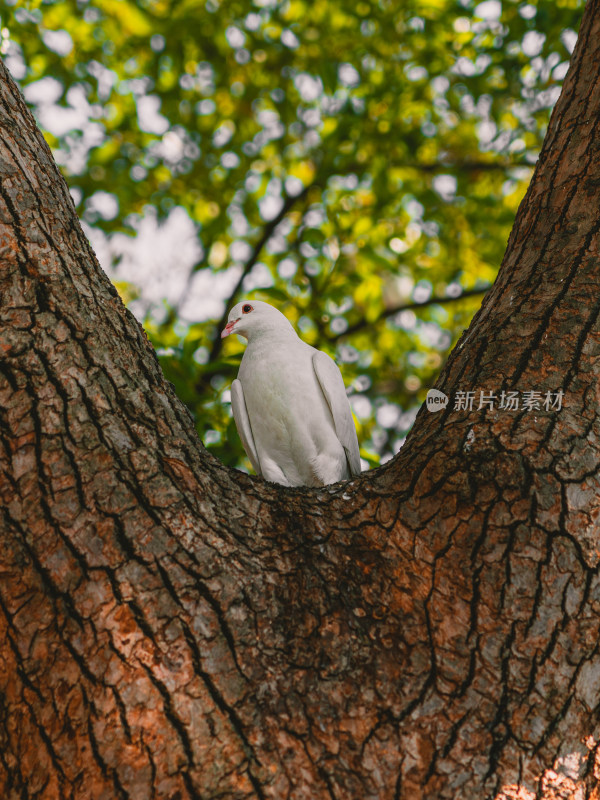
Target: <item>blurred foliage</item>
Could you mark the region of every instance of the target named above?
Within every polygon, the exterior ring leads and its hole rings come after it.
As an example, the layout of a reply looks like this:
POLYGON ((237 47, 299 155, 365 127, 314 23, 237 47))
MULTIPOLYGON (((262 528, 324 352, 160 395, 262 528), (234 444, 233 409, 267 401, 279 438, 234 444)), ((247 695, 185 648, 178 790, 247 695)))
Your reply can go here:
MULTIPOLYGON (((363 455, 372 466, 397 451, 448 352, 470 320, 499 266, 515 213, 528 182, 567 66, 583 4, 580 0, 487 0, 479 4, 466 0, 254 0, 31 0, 0 3, 2 52, 43 125, 50 104, 63 117, 62 131, 46 134, 70 186, 83 220, 110 235, 136 229, 135 221, 152 206, 161 220, 176 205, 186 210, 196 226, 200 256, 193 271, 233 272, 237 283, 229 307, 251 286, 256 297, 275 303, 297 326, 305 340, 335 356, 351 389, 363 455), (86 124, 69 125, 69 114, 83 107, 86 124)), ((239 341, 219 339, 220 322, 184 323, 174 306, 159 319, 144 320, 168 378, 193 413, 202 439, 226 464, 247 465, 225 401, 244 348, 239 341)), ((134 287, 121 287, 126 303, 138 295, 134 287)))

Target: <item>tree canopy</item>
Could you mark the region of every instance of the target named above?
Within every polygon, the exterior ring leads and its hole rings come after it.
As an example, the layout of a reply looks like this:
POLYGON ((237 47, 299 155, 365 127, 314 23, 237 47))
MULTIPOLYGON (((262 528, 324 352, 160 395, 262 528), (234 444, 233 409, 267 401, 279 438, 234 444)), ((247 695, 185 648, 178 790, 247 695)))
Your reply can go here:
MULTIPOLYGON (((89 235, 137 234, 143 219, 154 214, 159 222, 179 207, 192 219, 197 238, 197 257, 179 302, 143 310, 143 321, 169 379, 192 412, 204 443, 229 465, 246 464, 228 409, 227 392, 243 351, 242 343, 219 339, 220 321, 205 319, 202 309, 183 308, 196 280, 205 275, 226 281, 228 306, 248 291, 275 304, 295 322, 305 340, 336 357, 351 388, 363 457, 375 465, 398 451, 429 386, 496 275, 518 204, 528 184, 573 48, 583 3, 578 0, 528 2, 449 0, 372 1, 236 0, 158 0, 32 1, 0 2, 3 57, 25 91, 66 178, 89 235)), ((144 296, 142 269, 139 287, 116 283, 126 302, 144 296)))

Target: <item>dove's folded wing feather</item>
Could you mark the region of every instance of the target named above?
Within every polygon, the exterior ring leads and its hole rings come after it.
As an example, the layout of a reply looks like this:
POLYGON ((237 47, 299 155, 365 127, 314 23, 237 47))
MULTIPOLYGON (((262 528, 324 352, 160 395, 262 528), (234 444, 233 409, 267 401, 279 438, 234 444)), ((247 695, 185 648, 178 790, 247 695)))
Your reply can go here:
POLYGON ((334 422, 336 434, 345 451, 350 473, 354 476, 359 475, 361 471, 360 457, 355 425, 341 374, 336 364, 327 354, 317 350, 313 356, 312 361, 315 374, 331 412, 334 422))
POLYGON ((231 389, 231 398, 233 414, 237 429, 243 444, 245 450, 257 475, 262 477, 262 473, 248 414, 244 397, 242 385, 239 379, 235 379, 232 384, 231 389))

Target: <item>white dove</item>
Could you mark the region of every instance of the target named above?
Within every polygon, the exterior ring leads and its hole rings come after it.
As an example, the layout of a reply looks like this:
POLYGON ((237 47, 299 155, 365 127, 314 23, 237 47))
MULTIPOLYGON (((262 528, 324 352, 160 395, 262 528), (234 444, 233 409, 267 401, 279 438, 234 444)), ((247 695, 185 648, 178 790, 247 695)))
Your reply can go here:
POLYGON ((222 338, 234 333, 247 338, 248 344, 242 359, 237 379, 232 382, 231 395, 233 415, 245 450, 257 474, 267 480, 288 486, 321 486, 359 475, 361 470, 357 434, 341 374, 335 362, 326 354, 303 342, 285 316, 268 303, 253 300, 240 302, 231 309, 226 326, 221 334, 222 338))

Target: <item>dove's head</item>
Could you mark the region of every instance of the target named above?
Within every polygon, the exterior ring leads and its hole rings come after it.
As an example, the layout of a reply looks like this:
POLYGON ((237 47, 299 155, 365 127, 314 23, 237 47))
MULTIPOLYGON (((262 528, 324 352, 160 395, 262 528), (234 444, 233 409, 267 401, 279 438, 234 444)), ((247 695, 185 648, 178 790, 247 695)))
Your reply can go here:
POLYGON ((221 338, 225 338, 231 334, 238 334, 250 341, 255 338, 268 334, 278 336, 296 334, 289 320, 276 308, 265 302, 254 300, 245 300, 234 306, 229 313, 227 324, 221 333, 221 338))

